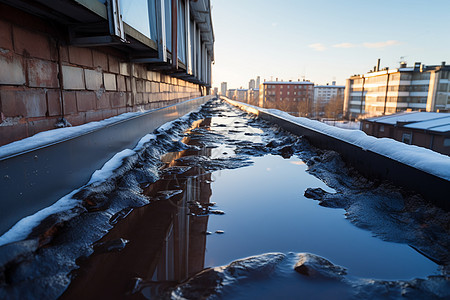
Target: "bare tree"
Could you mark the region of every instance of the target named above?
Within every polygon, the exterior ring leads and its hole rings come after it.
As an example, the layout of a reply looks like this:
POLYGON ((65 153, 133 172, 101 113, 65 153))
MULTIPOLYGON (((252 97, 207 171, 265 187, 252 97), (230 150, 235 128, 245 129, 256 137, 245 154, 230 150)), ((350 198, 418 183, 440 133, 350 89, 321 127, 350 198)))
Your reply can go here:
POLYGON ((319 117, 324 116, 325 112, 325 107, 327 103, 324 97, 323 96, 319 96, 318 98, 314 100, 314 102, 313 113, 314 117, 319 117))
POLYGON ((301 100, 300 100, 297 105, 297 110, 299 114, 299 116, 301 116, 305 117, 309 115, 309 111, 310 109, 308 101, 305 99, 301 100))
POLYGON ((339 94, 332 97, 329 102, 325 105, 324 109, 325 117, 330 118, 337 119, 341 119, 343 116, 343 107, 344 99, 343 95, 339 94))

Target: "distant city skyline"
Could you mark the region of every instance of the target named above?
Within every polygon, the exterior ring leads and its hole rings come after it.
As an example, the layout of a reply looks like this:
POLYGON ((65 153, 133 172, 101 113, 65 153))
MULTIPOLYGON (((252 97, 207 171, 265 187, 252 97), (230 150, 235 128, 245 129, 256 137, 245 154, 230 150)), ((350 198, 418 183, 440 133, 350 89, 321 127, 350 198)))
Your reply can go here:
POLYGON ((382 0, 374 2, 350 0, 344 1, 325 0, 317 1, 293 0, 281 0, 276 2, 265 0, 248 0, 244 1, 230 0, 212 0, 215 38, 215 63, 212 70, 213 86, 220 86, 221 82, 228 81, 228 88, 247 86, 250 79, 261 76, 261 81, 278 78, 288 80, 306 79, 318 84, 324 84, 335 81, 342 86, 351 75, 365 73, 376 65, 377 59, 381 57, 381 67, 397 67, 402 59, 410 65, 417 61, 429 65, 439 65, 443 61, 450 62, 450 42, 447 38, 450 21, 447 14, 450 9, 450 1, 446 0, 423 1, 415 0, 382 0))

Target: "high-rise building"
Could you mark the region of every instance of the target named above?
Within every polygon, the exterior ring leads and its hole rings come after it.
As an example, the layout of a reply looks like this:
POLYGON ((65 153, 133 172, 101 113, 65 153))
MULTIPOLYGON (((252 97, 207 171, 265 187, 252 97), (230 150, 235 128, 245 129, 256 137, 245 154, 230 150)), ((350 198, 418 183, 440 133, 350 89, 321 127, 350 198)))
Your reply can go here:
POLYGON ((255 89, 255 80, 253 79, 252 78, 249 82, 249 89, 255 89))
POLYGON ((222 82, 221 85, 221 95, 223 96, 227 95, 227 82, 222 82))
POLYGON ((257 76, 256 81, 256 88, 259 89, 260 83, 260 76, 257 76))
POLYGON ((375 116, 405 111, 413 111, 446 112, 450 111, 450 65, 446 65, 444 61, 441 65, 430 66, 426 66, 420 63, 415 63, 413 67, 407 67, 406 63, 402 62, 398 68, 392 69, 387 68, 380 70, 379 66, 375 67, 373 71, 362 75, 356 75, 349 78, 346 83, 344 105, 344 114, 350 117, 354 117, 361 115, 375 116))

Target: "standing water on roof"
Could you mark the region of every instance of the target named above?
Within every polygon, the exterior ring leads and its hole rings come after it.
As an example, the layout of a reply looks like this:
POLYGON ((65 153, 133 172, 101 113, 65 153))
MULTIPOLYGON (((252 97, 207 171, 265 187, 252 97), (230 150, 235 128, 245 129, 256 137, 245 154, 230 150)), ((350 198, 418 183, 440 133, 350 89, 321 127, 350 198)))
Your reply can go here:
MULTIPOLYGON (((71 266, 58 269, 70 270, 70 275, 53 268, 46 276, 65 277, 59 289, 63 299, 96 298, 128 298, 135 299, 170 298, 181 299, 222 298, 226 299, 275 298, 295 299, 300 297, 320 299, 339 298, 444 298, 450 295, 448 275, 449 255, 448 214, 424 202, 421 198, 383 182, 371 182, 345 166, 336 153, 314 149, 303 140, 217 100, 208 103, 198 114, 192 117, 190 128, 183 132, 174 127, 161 129, 147 152, 128 162, 131 167, 103 188, 87 189, 78 195, 87 211, 63 225, 59 234, 36 255, 51 261, 52 248, 59 249, 63 256, 71 257, 63 244, 70 242, 81 247, 73 238, 84 224, 99 224, 88 217, 90 213, 109 218, 109 226, 103 229, 106 234, 89 231, 93 241, 88 247, 93 251, 72 256, 76 259, 71 266), (150 168, 160 166, 155 172, 150 168)), ((19 261, 9 277, 11 287, 3 288, 3 295, 13 291, 19 296, 21 286, 32 280, 19 261)), ((39 262, 27 262, 28 266, 39 268, 39 262)), ((33 287, 39 296, 39 285, 33 280, 33 287)))

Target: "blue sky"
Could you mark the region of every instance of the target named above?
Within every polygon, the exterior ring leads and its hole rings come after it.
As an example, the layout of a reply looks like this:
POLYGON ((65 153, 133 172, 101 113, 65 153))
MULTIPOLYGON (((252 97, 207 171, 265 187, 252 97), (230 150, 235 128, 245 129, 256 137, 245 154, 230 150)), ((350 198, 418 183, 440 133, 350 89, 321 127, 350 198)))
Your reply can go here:
POLYGON ((229 88, 248 87, 248 80, 260 75, 262 79, 280 78, 284 80, 306 78, 318 84, 324 84, 336 80, 338 84, 344 84, 346 78, 354 74, 365 73, 376 64, 377 58, 381 58, 381 67, 396 67, 403 56, 410 66, 417 61, 430 65, 440 64, 443 60, 450 64, 450 0, 379 0, 373 1, 357 0, 276 0, 211 0, 213 8, 213 18, 215 37, 215 63, 213 67, 213 86, 220 86, 220 82, 227 81, 229 88))

